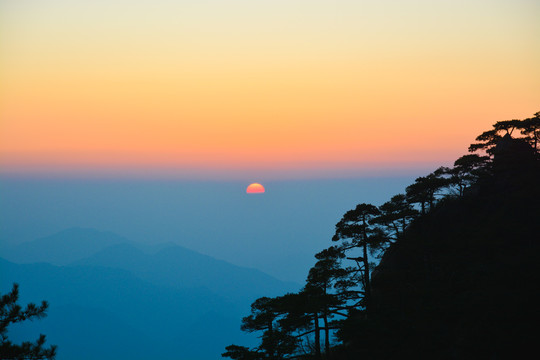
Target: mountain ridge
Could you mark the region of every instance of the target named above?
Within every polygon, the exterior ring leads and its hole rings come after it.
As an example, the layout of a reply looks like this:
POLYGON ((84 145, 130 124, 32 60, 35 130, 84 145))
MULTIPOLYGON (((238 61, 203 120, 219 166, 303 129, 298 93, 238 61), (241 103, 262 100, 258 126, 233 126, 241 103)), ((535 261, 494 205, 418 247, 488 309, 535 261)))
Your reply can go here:
MULTIPOLYGON (((32 241, 32 249, 42 249, 51 244, 61 247, 82 238, 90 252, 86 257, 72 261, 66 257, 57 265, 49 263, 50 254, 32 253, 33 263, 17 263, 9 259, 0 258, 0 292, 7 293, 12 283, 20 283, 21 304, 46 300, 50 303, 50 316, 38 322, 13 327, 13 339, 22 341, 42 332, 50 336, 50 342, 59 345, 58 360, 68 360, 73 358, 115 360, 122 354, 121 347, 133 342, 137 350, 129 351, 130 358, 143 359, 156 355, 161 359, 205 360, 218 358, 224 346, 232 341, 253 342, 254 337, 241 333, 237 319, 249 309, 249 304, 259 296, 282 293, 298 288, 298 284, 283 282, 255 269, 245 268, 195 252, 172 243, 142 246, 110 232, 102 232, 92 229, 71 228, 58 234, 32 241), (203 348, 193 348, 202 335, 216 340, 203 348), (87 348, 87 343, 104 343, 104 349, 87 348), (120 341, 105 341, 105 334, 116 334, 120 341), (105 237, 90 246, 92 235, 105 237), (89 353, 80 358, 78 351, 85 347, 89 353), (178 354, 178 344, 182 344, 182 355, 178 354)), ((63 251, 53 251, 53 259, 63 251)))

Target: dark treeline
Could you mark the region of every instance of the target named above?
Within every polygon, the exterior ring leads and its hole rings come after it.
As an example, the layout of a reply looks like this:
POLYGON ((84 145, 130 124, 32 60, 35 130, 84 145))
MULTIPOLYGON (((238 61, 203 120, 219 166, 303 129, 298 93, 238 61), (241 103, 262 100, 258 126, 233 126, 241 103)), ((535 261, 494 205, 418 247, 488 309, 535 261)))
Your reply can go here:
POLYGON ((449 359, 478 358, 494 359, 512 357, 534 347, 533 315, 538 303, 540 223, 540 148, 540 111, 531 118, 496 122, 492 129, 479 135, 469 149, 470 153, 457 159, 452 168, 440 167, 430 174, 416 179, 403 194, 396 195, 380 206, 363 203, 346 212, 336 226, 333 245, 315 255, 316 260, 301 291, 273 298, 261 297, 252 304, 250 315, 242 319, 241 330, 260 333, 261 342, 255 349, 231 344, 221 356, 239 360, 280 359, 389 359, 404 357, 449 359))

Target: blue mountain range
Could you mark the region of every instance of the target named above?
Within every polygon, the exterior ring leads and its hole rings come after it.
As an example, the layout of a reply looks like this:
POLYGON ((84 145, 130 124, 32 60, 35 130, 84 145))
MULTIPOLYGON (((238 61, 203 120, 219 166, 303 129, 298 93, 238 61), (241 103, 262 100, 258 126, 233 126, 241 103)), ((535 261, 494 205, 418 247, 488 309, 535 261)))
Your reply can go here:
POLYGON ((80 228, 74 228, 5 250, 0 261, 0 291, 5 294, 14 282, 20 283, 21 304, 47 300, 50 304, 47 318, 39 321, 18 324, 10 328, 9 336, 14 340, 33 340, 41 333, 47 334, 48 343, 58 345, 58 360, 79 359, 172 359, 203 360, 218 359, 225 346, 234 343, 250 344, 255 342, 254 337, 240 331, 240 319, 250 313, 249 306, 257 297, 278 295, 299 290, 300 284, 282 282, 258 270, 240 267, 187 249, 174 244, 140 245, 112 233, 80 228))

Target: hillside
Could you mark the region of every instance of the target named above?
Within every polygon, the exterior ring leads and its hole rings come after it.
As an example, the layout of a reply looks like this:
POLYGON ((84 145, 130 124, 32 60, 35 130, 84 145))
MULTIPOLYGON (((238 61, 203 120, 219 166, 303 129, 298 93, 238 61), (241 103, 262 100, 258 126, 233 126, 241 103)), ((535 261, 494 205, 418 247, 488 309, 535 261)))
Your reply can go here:
POLYGON ((401 240, 388 249, 372 277, 372 311, 366 319, 351 322, 346 341, 348 358, 362 357, 392 359, 400 357, 451 359, 512 358, 536 347, 537 304, 540 299, 540 206, 540 167, 536 156, 510 139, 510 147, 496 154, 493 161, 493 174, 481 180, 461 198, 449 198, 441 202, 429 213, 413 222, 401 240))

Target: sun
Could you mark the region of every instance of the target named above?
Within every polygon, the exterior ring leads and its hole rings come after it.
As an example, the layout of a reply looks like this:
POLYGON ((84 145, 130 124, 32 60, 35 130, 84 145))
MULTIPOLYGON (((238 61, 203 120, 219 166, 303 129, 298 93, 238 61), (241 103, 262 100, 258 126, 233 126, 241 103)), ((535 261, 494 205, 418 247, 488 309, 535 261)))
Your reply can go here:
POLYGON ((265 193, 265 189, 264 186, 258 183, 253 183, 249 185, 246 190, 246 193, 250 194, 265 193))

